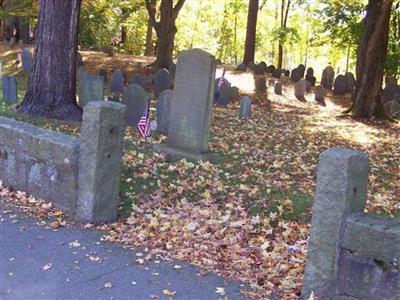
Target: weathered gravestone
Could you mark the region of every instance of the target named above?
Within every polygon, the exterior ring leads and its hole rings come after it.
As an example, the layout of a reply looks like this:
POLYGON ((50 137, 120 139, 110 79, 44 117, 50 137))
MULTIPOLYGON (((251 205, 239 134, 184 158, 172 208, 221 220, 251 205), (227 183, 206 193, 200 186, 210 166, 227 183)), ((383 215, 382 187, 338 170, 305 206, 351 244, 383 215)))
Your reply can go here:
POLYGON ((276 82, 274 86, 274 90, 275 94, 280 95, 282 95, 282 89, 283 87, 282 82, 278 81, 279 82, 276 82))
POLYGON ((244 72, 248 71, 247 70, 247 69, 246 65, 242 63, 243 64, 239 64, 236 69, 239 71, 244 72))
POLYGON ((305 101, 305 94, 307 85, 306 80, 299 80, 294 86, 295 97, 299 100, 304 101, 305 101))
POLYGON ((251 117, 251 105, 252 101, 251 100, 247 95, 240 100, 240 118, 245 118, 247 119, 251 117))
POLYGON ((274 72, 276 69, 277 68, 273 65, 269 65, 266 69, 266 73, 270 74, 274 72))
POLYGON ((31 71, 33 67, 33 59, 32 54, 29 49, 25 48, 22 51, 22 66, 23 70, 29 74, 30 74, 31 71))
POLYGON ((258 75, 263 75, 265 72, 267 68, 266 63, 264 62, 260 62, 255 68, 254 73, 258 75))
POLYGON ((140 74, 136 74, 129 80, 129 84, 136 84, 144 88, 145 88, 146 84, 146 79, 144 75, 140 74))
POLYGON ((283 73, 285 77, 289 77, 290 75, 290 71, 288 70, 282 70, 283 73))
POLYGON ((172 83, 170 74, 168 70, 166 69, 161 69, 157 71, 154 77, 155 92, 155 96, 158 97, 161 92, 167 89, 170 89, 172 83))
POLYGON ((247 65, 247 66, 250 70, 254 72, 257 66, 254 62, 249 62, 247 65))
POLYGON ((266 80, 265 76, 261 75, 259 76, 257 76, 255 80, 255 86, 257 91, 264 92, 266 89, 266 80))
POLYGON ((386 114, 394 118, 400 118, 400 93, 395 95, 394 96, 393 100, 389 101, 388 100, 385 104, 384 102, 384 109, 386 114))
POLYGON ((18 101, 17 88, 17 84, 16 77, 14 76, 8 76, 4 75, 3 77, 2 75, 2 92, 4 100, 11 103, 17 103, 18 101))
POLYGON ((77 214, 80 219, 86 222, 97 223, 114 222, 117 218, 119 198, 120 172, 123 149, 123 139, 125 127, 125 118, 126 106, 119 103, 100 101, 89 103, 84 110, 81 131, 80 151, 79 164, 77 214))
POLYGON ((306 78, 307 81, 310 82, 311 86, 315 86, 316 82, 316 77, 314 76, 314 72, 313 67, 312 69, 311 67, 307 69, 306 78))
POLYGON ((295 83, 299 82, 300 81, 302 77, 301 74, 301 70, 298 69, 298 68, 294 68, 296 69, 293 69, 290 75, 290 80, 295 83))
POLYGON ((305 79, 306 85, 306 91, 309 92, 311 91, 312 85, 310 81, 306 80, 305 79))
POLYGON ((163 90, 165 91, 161 92, 157 101, 156 108, 157 127, 157 131, 158 131, 164 134, 168 134, 170 120, 171 114, 171 104, 173 96, 173 91, 171 90, 163 90))
POLYGON ((383 95, 383 101, 384 103, 388 102, 393 101, 396 94, 400 94, 400 87, 398 86, 396 81, 392 80, 387 80, 383 95))
POLYGON ((334 86, 334 94, 340 96, 342 96, 346 94, 347 90, 347 81, 345 76, 344 75, 340 75, 335 79, 334 86))
POLYGON ((114 71, 111 76, 111 84, 110 89, 111 93, 121 94, 123 92, 125 81, 125 77, 123 72, 119 69, 118 69, 114 71))
POLYGON ((81 72, 79 82, 79 103, 80 107, 84 108, 89 102, 94 101, 100 101, 104 100, 104 76, 98 76, 92 75, 86 72, 81 72))
POLYGON ((183 157, 193 160, 207 160, 212 159, 208 146, 210 131, 211 116, 214 94, 214 82, 216 66, 215 58, 210 54, 200 49, 193 49, 179 54, 178 58, 174 92, 171 107, 171 113, 167 144, 163 146, 155 148, 174 157, 183 157))
POLYGON ((324 100, 325 98, 325 90, 323 86, 320 85, 315 88, 315 98, 316 102, 321 104, 325 104, 324 100))
POLYGON ((272 72, 272 77, 278 79, 280 79, 282 74, 282 70, 278 69, 274 69, 272 72))
POLYGON ((140 86, 136 84, 130 84, 124 89, 122 97, 122 103, 127 106, 126 113, 126 120, 127 124, 133 127, 136 127, 141 117, 146 109, 150 99, 150 95, 140 86))
POLYGON ((331 90, 333 86, 335 75, 334 69, 330 66, 327 66, 323 71, 321 79, 321 84, 325 89, 329 89, 331 90))
POLYGON ((99 70, 98 75, 103 77, 105 82, 107 79, 107 71, 103 68, 99 70))
POLYGON ((229 104, 231 97, 231 83, 225 78, 223 79, 223 83, 222 87, 218 88, 218 84, 220 80, 220 78, 217 78, 215 81, 215 89, 217 89, 220 91, 216 93, 216 96, 214 100, 214 103, 218 105, 226 106, 229 104))
POLYGON ((355 77, 352 72, 348 72, 345 74, 346 82, 346 93, 353 93, 353 92, 355 85, 356 81, 355 77))
POLYGON ((299 72, 299 74, 301 77, 302 78, 304 77, 306 69, 305 65, 301 64, 297 67, 297 68, 299 72))

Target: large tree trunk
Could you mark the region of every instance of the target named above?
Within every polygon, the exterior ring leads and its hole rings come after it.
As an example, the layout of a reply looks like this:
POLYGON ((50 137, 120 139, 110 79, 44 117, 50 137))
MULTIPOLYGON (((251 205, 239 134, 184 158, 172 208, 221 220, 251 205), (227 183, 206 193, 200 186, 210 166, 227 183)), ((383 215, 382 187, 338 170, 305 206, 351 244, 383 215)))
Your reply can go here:
POLYGON ((247 25, 246 38, 245 45, 245 49, 243 61, 244 64, 247 64, 251 62, 254 62, 255 54, 256 33, 257 21, 259 2, 259 0, 249 0, 248 12, 247 25))
POLYGON ((185 1, 186 0, 178 0, 175 6, 173 4, 174 0, 162 0, 160 6, 160 20, 156 22, 154 11, 152 10, 150 0, 145 0, 147 10, 148 10, 150 20, 156 32, 158 40, 157 43, 157 54, 156 61, 152 64, 157 68, 167 68, 172 62, 172 57, 174 45, 174 41, 177 30, 175 23, 177 16, 185 1))
MULTIPOLYGON (((153 43, 153 26, 151 21, 149 17, 149 19, 147 23, 146 43, 145 51, 144 55, 149 56, 154 54, 153 43)), ((151 3, 150 3, 153 14, 155 15, 156 11, 156 0, 151 0, 151 3)))
POLYGON ((357 80, 355 93, 353 96, 353 114, 355 117, 370 118, 378 113, 382 107, 382 88, 384 69, 387 53, 390 18, 390 11, 394 0, 369 0, 366 16, 364 22, 364 29, 357 57, 357 66, 356 70, 357 80))
MULTIPOLYGON (((286 6, 286 9, 285 6, 285 2, 286 0, 281 0, 281 29, 283 30, 287 28, 287 24, 288 18, 291 2, 291 0, 287 0, 286 6)), ((283 43, 281 39, 279 40, 278 53, 278 69, 282 69, 283 63, 283 43)))
POLYGON ((26 94, 23 102, 19 108, 18 112, 32 116, 39 116, 67 120, 81 120, 82 112, 81 108, 76 104, 76 60, 77 48, 78 26, 81 0, 70 0, 66 1, 52 0, 41 0, 37 30, 34 60, 33 68, 30 77, 26 94))

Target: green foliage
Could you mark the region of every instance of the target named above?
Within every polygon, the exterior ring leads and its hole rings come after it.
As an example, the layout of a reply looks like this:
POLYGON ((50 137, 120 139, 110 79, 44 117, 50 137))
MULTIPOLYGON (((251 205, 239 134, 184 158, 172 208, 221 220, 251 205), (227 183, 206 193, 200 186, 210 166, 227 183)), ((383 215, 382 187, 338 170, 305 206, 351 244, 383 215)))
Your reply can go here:
POLYGON ((277 27, 273 30, 272 35, 272 39, 275 41, 279 42, 283 45, 289 44, 292 45, 295 43, 297 43, 300 39, 299 33, 297 29, 292 27, 282 28, 284 27, 277 27))

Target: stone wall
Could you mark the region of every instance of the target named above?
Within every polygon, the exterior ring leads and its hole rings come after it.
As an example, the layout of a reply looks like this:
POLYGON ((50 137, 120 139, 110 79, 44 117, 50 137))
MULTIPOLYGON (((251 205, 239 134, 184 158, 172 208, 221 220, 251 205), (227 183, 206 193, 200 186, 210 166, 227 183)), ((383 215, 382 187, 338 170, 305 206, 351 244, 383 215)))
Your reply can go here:
POLYGON ((307 300, 311 292, 326 299, 400 299, 400 219, 385 217, 364 213, 367 192, 368 172, 369 167, 368 158, 365 153, 342 149, 331 149, 321 154, 313 211, 313 215, 307 262, 303 287, 302 298, 307 300))
POLYGON ((4 184, 12 187, 17 190, 24 191, 36 197, 51 201, 55 206, 73 214, 78 212, 78 217, 87 222, 109 222, 115 220, 117 216, 118 195, 123 133, 125 128, 125 114, 126 108, 123 104, 101 101, 94 101, 84 107, 83 122, 80 138, 41 128, 9 118, 0 117, 0 179, 4 184), (105 192, 98 187, 107 187, 106 199, 102 196, 105 192), (107 185, 106 181, 114 183, 107 185), (85 215, 79 214, 83 211, 85 215))

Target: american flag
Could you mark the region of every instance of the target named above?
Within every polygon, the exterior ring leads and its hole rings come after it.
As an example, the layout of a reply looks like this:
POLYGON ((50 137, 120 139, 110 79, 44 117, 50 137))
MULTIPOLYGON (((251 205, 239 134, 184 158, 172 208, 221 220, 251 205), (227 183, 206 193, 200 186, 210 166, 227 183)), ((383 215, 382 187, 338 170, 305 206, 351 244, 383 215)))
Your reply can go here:
POLYGON ((148 105, 144 112, 137 125, 137 127, 142 138, 145 138, 149 136, 150 134, 150 124, 149 111, 149 107, 148 105))
POLYGON ((219 98, 221 95, 221 91, 224 84, 225 69, 224 68, 223 73, 218 82, 217 90, 215 94, 215 100, 219 98))

